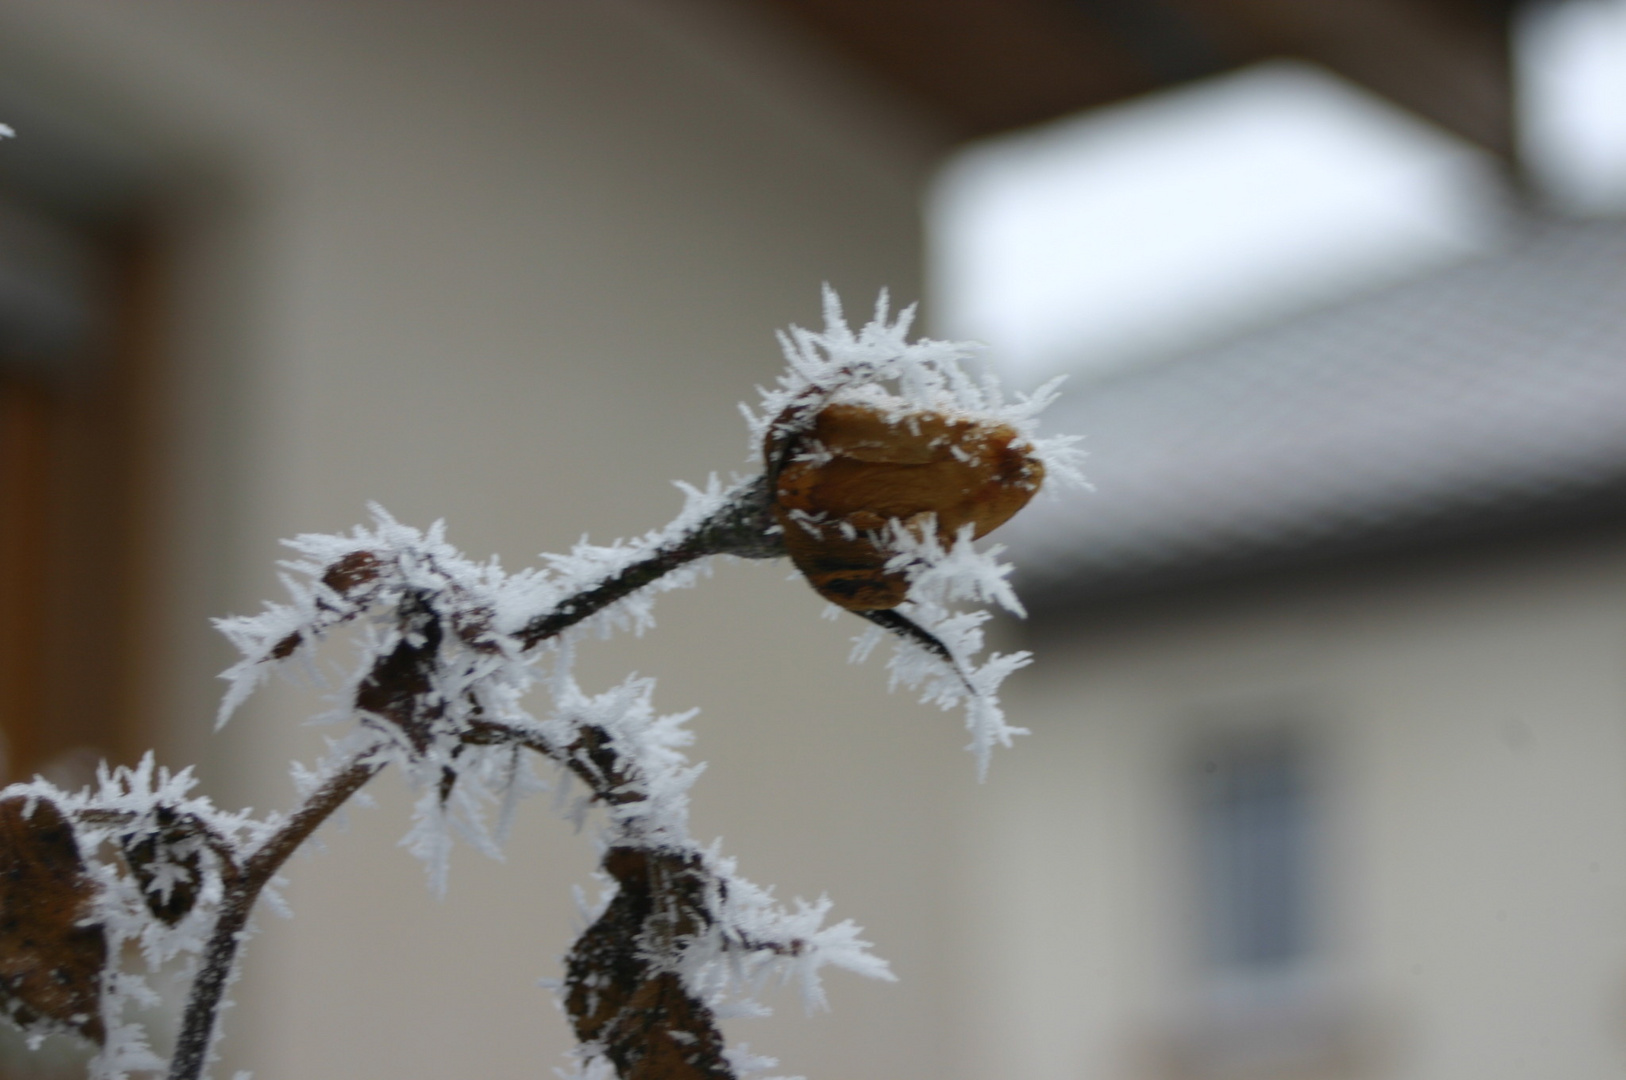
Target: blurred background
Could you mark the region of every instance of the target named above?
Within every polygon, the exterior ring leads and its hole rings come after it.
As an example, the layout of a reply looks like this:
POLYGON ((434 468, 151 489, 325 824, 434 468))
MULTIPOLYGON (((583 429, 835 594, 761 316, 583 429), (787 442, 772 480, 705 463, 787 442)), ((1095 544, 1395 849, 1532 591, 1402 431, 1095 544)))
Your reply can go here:
MULTIPOLYGON (((821 281, 863 313, 881 288, 922 305, 929 332, 989 342, 986 363, 1022 389, 1069 376, 1049 428, 1085 435, 1094 490, 1041 499, 1005 531, 1031 618, 1000 633, 1038 656, 1011 684, 1010 713, 1033 731, 977 785, 957 718, 888 694, 881 665, 846 665, 852 632, 781 565, 724 564, 699 589, 663 599, 657 631, 583 657, 590 689, 640 670, 668 712, 698 706, 696 827, 785 897, 830 894, 895 966, 896 986, 832 975, 832 1012, 805 1018, 793 994, 730 1033, 808 1077, 1069 1080, 1433 1080, 1626 1076, 1626 0, 260 0, 0 0, 0 234, 0 724, 5 775, 82 783, 99 758, 198 763, 206 791, 227 805, 288 806, 287 761, 320 752, 319 692, 277 685, 215 736, 216 675, 232 658, 207 621, 277 595, 278 537, 358 523, 369 500, 517 568, 588 533, 600 541, 661 525, 681 503, 668 481, 751 467, 735 405, 779 370, 774 328, 817 324, 821 281)), ((548 1075, 570 1039, 541 979, 557 975, 594 854, 539 797, 499 864, 461 850, 443 902, 403 850, 405 795, 390 778, 288 874, 292 921, 264 912, 227 1020, 224 1065, 266 1079, 548 1075)), ((74 1076, 71 1050, 0 1054, 6 1076, 74 1076)))

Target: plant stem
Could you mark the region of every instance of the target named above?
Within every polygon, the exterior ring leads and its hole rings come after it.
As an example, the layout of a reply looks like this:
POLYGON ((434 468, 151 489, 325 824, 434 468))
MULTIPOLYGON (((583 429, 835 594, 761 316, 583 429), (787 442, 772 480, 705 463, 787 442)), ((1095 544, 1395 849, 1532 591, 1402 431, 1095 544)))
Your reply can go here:
POLYGON ((760 475, 736 488, 729 502, 697 527, 601 582, 568 598, 550 611, 531 620, 516 634, 523 648, 530 649, 684 565, 699 558, 722 554, 745 558, 774 558, 784 554, 783 542, 773 528, 767 479, 760 475))
MULTIPOLYGON (((200 1080, 215 1035, 220 1007, 255 901, 282 865, 323 822, 384 767, 371 748, 356 755, 346 767, 332 776, 255 852, 240 864, 222 853, 225 892, 199 973, 193 984, 168 1076, 170 1080, 200 1080)), ((705 521, 616 574, 580 592, 526 624, 516 635, 525 650, 536 646, 685 564, 710 555, 729 554, 744 558, 770 558, 783 554, 782 540, 772 526, 768 482, 760 476, 737 487, 726 504, 705 521)), ((380 658, 356 703, 359 709, 386 718, 412 737, 428 686, 415 683, 438 649, 439 629, 436 625, 432 643, 380 658), (368 692, 378 701, 362 700, 368 692)), ((569 767, 602 798, 614 802, 623 780, 619 758, 603 741, 603 733, 590 728, 570 747, 550 747, 530 739, 517 740, 569 767)), ((709 1009, 678 995, 700 1013, 693 1023, 711 1024, 709 1009)), ((492 736, 491 728, 470 730, 471 742, 492 736)))
POLYGON ((201 1076, 218 1022, 219 1009, 254 902, 282 865, 325 820, 384 767, 382 763, 372 760, 372 749, 357 755, 348 766, 330 778, 263 844, 243 863, 226 871, 226 890, 200 972, 192 985, 182 1027, 170 1065, 169 1080, 197 1080, 201 1076))

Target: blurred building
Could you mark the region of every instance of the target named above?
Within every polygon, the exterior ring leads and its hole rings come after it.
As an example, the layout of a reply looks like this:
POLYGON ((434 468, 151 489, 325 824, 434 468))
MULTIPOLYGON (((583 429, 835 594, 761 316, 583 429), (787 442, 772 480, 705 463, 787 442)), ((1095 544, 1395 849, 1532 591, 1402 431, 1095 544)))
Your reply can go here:
MULTIPOLYGON (((9 772, 83 776, 87 761, 156 745, 228 805, 286 806, 285 762, 317 752, 319 694, 278 686, 213 737, 214 675, 231 659, 206 622, 276 595, 277 536, 347 528, 373 499, 413 524, 446 517, 454 543, 517 568, 580 537, 625 535, 660 525, 679 503, 667 482, 747 466, 734 405, 779 369, 773 329, 816 319, 818 284, 829 280, 860 311, 883 285, 907 300, 923 290, 921 201, 937 166, 962 143, 1284 55, 1322 66, 1461 139, 1516 177, 1509 2, 636 0, 209 3, 205 0, 0 0, 0 197, 0 720, 9 772)), ((1035 506, 1021 551, 1038 663, 1014 686, 1012 714, 1035 731, 977 786, 954 719, 886 695, 882 671, 845 665, 849 635, 780 567, 726 565, 697 591, 664 598, 657 631, 584 658, 589 679, 656 674, 664 709, 700 706, 695 824, 783 896, 831 894, 893 963, 900 985, 831 981, 832 1013, 734 1023, 731 1035, 815 1077, 1591 1077, 1626 1073, 1626 681, 1626 553, 1621 528, 1624 238, 1616 225, 1533 226, 1502 249, 1081 385, 1052 423, 1090 435, 1092 496, 1035 506)), ((289 876, 293 921, 264 916, 227 1021, 226 1067, 275 1078, 537 1074, 569 1045, 565 1026, 536 980, 556 974, 593 853, 537 800, 498 865, 459 851, 444 904, 395 842, 405 828, 402 793, 389 782, 289 876)))
POLYGON ((1537 227, 1511 250, 1315 313, 1200 353, 1103 377, 1058 407, 1066 425, 1091 434, 1094 493, 1036 507, 1012 541, 1034 609, 1029 631, 1041 658, 1018 708, 1045 752, 1017 755, 1002 811, 982 827, 1004 945, 988 954, 1006 981, 999 1053, 1023 1047, 1022 1075, 1225 1077, 1618 1075, 1626 1049, 1626 944, 1618 933, 1626 810, 1626 425, 1626 231, 1617 223, 1570 223, 1537 227))

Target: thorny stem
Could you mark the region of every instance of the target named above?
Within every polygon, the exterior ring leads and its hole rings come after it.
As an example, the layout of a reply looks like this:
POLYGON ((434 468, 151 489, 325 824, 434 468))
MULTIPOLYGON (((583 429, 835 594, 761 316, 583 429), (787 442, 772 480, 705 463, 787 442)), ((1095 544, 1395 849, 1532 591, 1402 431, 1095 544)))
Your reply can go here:
POLYGON ((297 812, 243 863, 227 866, 225 895, 198 975, 194 981, 169 1072, 169 1080, 199 1080, 218 1024, 218 1012, 254 902, 283 864, 320 825, 384 767, 381 762, 371 760, 373 751, 369 748, 320 787, 297 812))

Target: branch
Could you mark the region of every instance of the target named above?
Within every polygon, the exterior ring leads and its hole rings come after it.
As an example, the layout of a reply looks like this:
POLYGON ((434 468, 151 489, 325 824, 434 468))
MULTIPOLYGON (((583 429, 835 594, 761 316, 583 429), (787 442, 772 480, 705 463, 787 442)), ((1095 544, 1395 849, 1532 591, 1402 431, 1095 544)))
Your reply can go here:
POLYGON ((745 558, 772 558, 784 555, 784 546, 771 512, 771 489, 767 476, 759 476, 739 486, 728 502, 705 521, 609 578, 564 600, 550 611, 532 618, 516 635, 524 649, 530 650, 671 572, 699 558, 722 554, 745 558))
MULTIPOLYGON (((288 564, 291 602, 218 624, 241 652, 219 715, 222 723, 276 666, 312 651, 331 630, 361 619, 364 648, 349 709, 362 750, 335 752, 324 778, 289 816, 258 821, 185 797, 193 779, 152 765, 104 778, 102 793, 67 800, 89 830, 77 839, 87 854, 111 843, 125 867, 95 866, 119 875, 105 927, 71 919, 66 930, 107 936, 87 991, 114 1021, 141 982, 122 983, 117 953, 139 936, 151 967, 199 949, 199 924, 213 917, 169 1069, 169 1080, 199 1080, 212 1053, 224 996, 256 902, 296 849, 392 760, 421 795, 409 843, 440 879, 453 825, 494 851, 513 799, 535 786, 519 748, 546 756, 581 781, 607 818, 602 870, 616 889, 568 955, 562 1003, 580 1043, 585 1075, 612 1067, 621 1080, 733 1080, 736 1073, 715 1017, 723 1003, 749 1004, 775 973, 800 980, 810 1005, 823 1001, 816 973, 824 965, 890 978, 850 920, 824 926, 828 900, 786 909, 714 851, 690 839, 687 791, 700 769, 687 761, 685 715, 656 715, 651 680, 633 678, 595 697, 583 693, 570 673, 571 649, 541 647, 641 591, 690 581, 689 565, 716 554, 752 559, 788 556, 818 593, 909 644, 893 661, 894 678, 945 705, 965 700, 980 762, 991 744, 1010 739, 993 688, 1026 658, 994 655, 977 668, 982 612, 955 614, 945 606, 970 596, 1015 606, 1000 566, 968 545, 1024 505, 1047 473, 1074 475, 1069 439, 1035 440, 1034 418, 1050 391, 1007 404, 993 383, 974 381, 959 368, 966 346, 906 339, 911 312, 890 318, 884 296, 872 322, 855 335, 828 293, 824 334, 794 329, 782 338, 790 369, 748 417, 765 471, 724 491, 714 479, 671 524, 630 544, 582 545, 547 569, 510 577, 494 563, 475 564, 445 542, 441 524, 420 532, 374 508, 375 523, 344 536, 303 535, 289 542, 302 558, 288 564), (555 716, 539 723, 519 703, 539 680, 551 684, 555 716), (498 797, 506 814, 493 836, 482 809, 498 797), (934 533, 968 541, 946 556, 934 533)), ((121 1077, 151 1060, 144 1042, 108 1036, 99 1068, 121 1077)), ((73 1003, 45 1014, 96 1039, 101 1021, 73 1003)), ((41 780, 17 795, 16 816, 30 821, 35 799, 66 799, 41 780)), ((65 841, 42 849, 73 870, 80 850, 65 841)), ((648 615, 637 599, 612 613, 641 629, 648 615)), ((92 888, 81 866, 68 884, 92 888)))
MULTIPOLYGON (((168 1080, 199 1080, 217 1029, 219 1009, 249 917, 259 895, 291 854, 334 812, 384 767, 376 746, 362 752, 318 789, 253 855, 240 863, 224 857, 225 895, 189 1000, 168 1080)), ((741 485, 725 505, 703 522, 610 578, 580 592, 529 622, 516 636, 524 649, 532 648, 697 558, 720 554, 764 559, 784 553, 770 514, 767 482, 760 477, 741 485)), ((401 617, 419 631, 422 640, 403 640, 391 654, 380 657, 356 693, 357 710, 394 723, 422 753, 433 717, 425 712, 431 692, 429 673, 444 633, 438 616, 421 596, 408 596, 401 617)), ((625 770, 602 732, 589 728, 569 747, 553 747, 533 738, 519 739, 530 748, 566 765, 603 801, 642 797, 627 791, 625 770)), ((717 1038, 708 1010, 679 987, 663 985, 662 999, 685 1014, 689 1025, 704 1029, 713 1041, 717 1038)), ((492 741, 494 726, 476 723, 463 738, 477 744, 492 741)), ((325 578, 338 578, 350 565, 331 566, 325 578)), ((353 583, 346 579, 329 585, 343 594, 353 583)), ((377 571, 374 558, 366 564, 370 581, 377 571)), ((637 948, 629 938, 621 951, 637 948)))
POLYGON ((169 1071, 169 1080, 199 1080, 218 1024, 219 1009, 250 914, 259 895, 290 856, 332 814, 384 767, 381 761, 372 760, 376 746, 354 756, 348 765, 332 776, 284 824, 241 864, 227 864, 224 872, 226 889, 200 972, 194 981, 169 1071))

